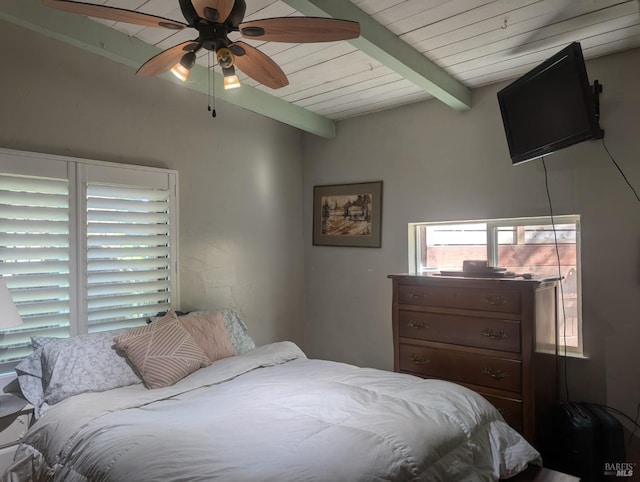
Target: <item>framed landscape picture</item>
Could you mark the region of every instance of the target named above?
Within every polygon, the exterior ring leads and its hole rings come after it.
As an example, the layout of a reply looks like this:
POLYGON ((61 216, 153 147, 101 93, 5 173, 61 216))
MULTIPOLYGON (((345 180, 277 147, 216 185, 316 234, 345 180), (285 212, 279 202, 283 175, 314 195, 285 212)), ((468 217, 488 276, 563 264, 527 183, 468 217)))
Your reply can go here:
POLYGON ((313 245, 326 246, 367 247, 379 248, 381 244, 382 194, 382 181, 358 183, 314 186, 313 211, 313 245))

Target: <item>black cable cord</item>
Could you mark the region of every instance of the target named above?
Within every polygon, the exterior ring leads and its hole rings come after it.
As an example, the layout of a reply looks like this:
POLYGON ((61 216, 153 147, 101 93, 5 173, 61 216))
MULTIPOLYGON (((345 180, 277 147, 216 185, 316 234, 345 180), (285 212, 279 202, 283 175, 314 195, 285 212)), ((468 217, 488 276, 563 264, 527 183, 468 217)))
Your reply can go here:
POLYGON ((640 401, 637 406, 636 415, 634 423, 634 429, 630 436, 630 446, 632 442, 639 425, 638 421, 640 416, 640 401))
MULTIPOLYGON (((640 202, 640 198, 637 192, 628 179, 623 171, 613 157, 608 148, 603 137, 602 140, 602 144, 610 159, 613 163, 622 176, 624 180, 634 194, 637 200, 640 202)), ((605 407, 618 413, 631 421, 634 425, 634 429, 631 435, 630 439, 630 443, 632 442, 636 432, 639 427, 638 421, 640 417, 640 401, 637 407, 635 420, 631 419, 632 418, 618 410, 610 407, 605 407)))
POLYGON ((624 180, 630 188, 634 194, 637 200, 640 202, 640 198, 637 192, 628 179, 612 155, 607 147, 603 136, 602 141, 602 143, 605 150, 609 156, 611 160, 622 176, 624 180))
POLYGON ((605 409, 617 414, 626 419, 634 426, 634 430, 632 432, 630 436, 629 444, 631 444, 635 435, 636 431, 640 428, 640 423, 637 421, 640 417, 640 403, 639 401, 637 408, 635 420, 625 413, 618 409, 605 405, 595 403, 591 404, 605 409))
POLYGON ((554 238, 554 242, 557 261, 559 283, 563 322, 563 340, 564 352, 563 365, 566 400, 570 401, 568 378, 567 362, 566 323, 566 317, 562 277, 560 256, 556 230, 555 225, 553 210, 548 180, 548 174, 544 155, 541 159, 545 177, 545 185, 548 202, 551 221, 554 238))

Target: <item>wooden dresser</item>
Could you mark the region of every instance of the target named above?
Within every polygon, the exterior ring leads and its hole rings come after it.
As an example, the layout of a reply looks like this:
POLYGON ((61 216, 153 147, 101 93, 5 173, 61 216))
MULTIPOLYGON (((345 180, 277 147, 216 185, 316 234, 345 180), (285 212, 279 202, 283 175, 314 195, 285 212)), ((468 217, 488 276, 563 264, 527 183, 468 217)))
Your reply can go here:
POLYGON ((556 281, 514 278, 474 278, 400 274, 388 276, 393 280, 393 314, 394 370, 427 378, 446 379, 468 387, 478 392, 499 409, 508 423, 524 435, 527 440, 539 449, 543 441, 549 411, 557 399, 556 281))

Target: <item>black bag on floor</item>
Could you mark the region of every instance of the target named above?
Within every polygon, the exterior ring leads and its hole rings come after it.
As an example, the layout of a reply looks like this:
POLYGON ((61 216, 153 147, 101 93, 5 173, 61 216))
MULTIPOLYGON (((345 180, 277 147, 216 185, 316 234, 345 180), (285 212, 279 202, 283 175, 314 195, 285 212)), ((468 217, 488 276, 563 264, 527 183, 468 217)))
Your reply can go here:
POLYGON ((593 404, 578 402, 561 402, 554 410, 554 428, 549 452, 545 455, 545 466, 576 476, 580 477, 583 482, 594 482, 614 480, 622 480, 616 477, 617 468, 624 468, 625 458, 624 435, 621 423, 604 408, 593 404))

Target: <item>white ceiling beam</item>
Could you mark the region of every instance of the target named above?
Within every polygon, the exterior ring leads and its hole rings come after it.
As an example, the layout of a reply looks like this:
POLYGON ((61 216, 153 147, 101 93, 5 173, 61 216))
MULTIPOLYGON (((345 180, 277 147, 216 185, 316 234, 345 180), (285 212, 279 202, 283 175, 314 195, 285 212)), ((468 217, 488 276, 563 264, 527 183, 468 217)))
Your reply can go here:
MULTIPOLYGON (((129 66, 135 70, 147 60, 161 51, 156 47, 85 17, 56 10, 42 6, 38 0, 1 0, 0 5, 0 19, 10 22, 33 31, 67 43, 129 66)), ((327 138, 334 138, 336 134, 335 121, 280 99, 258 89, 245 85, 239 89, 224 91, 222 84, 223 76, 216 71, 215 76, 216 98, 316 135, 327 138)), ((207 68, 197 65, 192 69, 188 82, 182 84, 187 87, 208 94, 208 73, 207 68)), ((170 74, 163 74, 164 79, 179 82, 170 74)), ((140 78, 140 83, 149 80, 140 78)))
POLYGON ((303 14, 309 16, 330 17, 360 22, 361 36, 350 41, 353 45, 381 63, 422 88, 438 99, 456 110, 465 110, 471 108, 471 93, 469 89, 408 44, 400 39, 392 32, 377 22, 371 17, 348 0, 281 0, 286 4, 303 14))

